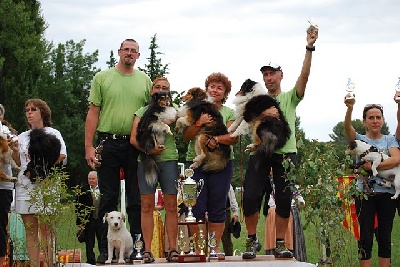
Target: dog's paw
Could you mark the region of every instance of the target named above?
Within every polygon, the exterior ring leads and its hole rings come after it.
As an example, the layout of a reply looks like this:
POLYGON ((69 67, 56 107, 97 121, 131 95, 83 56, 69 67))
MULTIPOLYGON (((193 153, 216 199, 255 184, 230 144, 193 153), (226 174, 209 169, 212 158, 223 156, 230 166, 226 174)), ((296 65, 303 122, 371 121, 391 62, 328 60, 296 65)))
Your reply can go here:
POLYGON ((198 162, 193 162, 189 167, 189 168, 194 169, 198 168, 200 165, 200 163, 198 162))
POLYGON ((111 264, 112 262, 111 258, 110 260, 109 258, 106 262, 105 260, 105 264, 111 264))
POLYGON ((258 146, 254 144, 250 144, 246 147, 245 152, 248 153, 255 151, 257 147, 258 146))
POLYGON ((167 129, 166 134, 173 136, 171 135, 173 135, 172 131, 168 128, 168 131, 167 129))
MULTIPOLYGON (((238 136, 239 135, 237 131, 233 133, 229 136, 232 138, 234 138, 238 136)), ((230 130, 227 131, 230 132, 230 130)))
POLYGON ((118 262, 119 264, 123 264, 126 263, 124 259, 119 259, 118 262))

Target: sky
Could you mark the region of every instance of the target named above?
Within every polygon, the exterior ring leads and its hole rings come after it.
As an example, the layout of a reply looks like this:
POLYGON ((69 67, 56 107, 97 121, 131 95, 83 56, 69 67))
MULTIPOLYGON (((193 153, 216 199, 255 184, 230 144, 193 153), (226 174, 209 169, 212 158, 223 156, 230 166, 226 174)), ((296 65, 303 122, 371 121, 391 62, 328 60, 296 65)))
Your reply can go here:
POLYGON ((343 102, 349 77, 355 85, 356 104, 353 113, 353 119, 362 119, 362 108, 367 104, 378 103, 384 105, 384 116, 391 132, 394 133, 397 124, 396 117, 397 105, 393 100, 400 73, 400 1, 396 0, 323 0, 201 0, 130 0, 41 0, 42 14, 48 25, 45 37, 56 44, 72 40, 76 42, 86 39, 85 52, 99 51, 98 67, 106 69, 111 50, 116 56, 120 43, 127 38, 132 38, 139 42, 141 55, 135 66, 142 67, 148 62, 150 41, 155 33, 163 64, 169 64, 168 78, 171 84, 171 89, 180 92, 198 86, 204 88, 205 77, 214 72, 224 73, 232 82, 232 91, 226 104, 233 107, 232 100, 243 82, 249 78, 263 84, 260 67, 270 61, 279 64, 283 70, 282 90, 287 91, 293 88, 300 72, 305 52, 307 27, 310 19, 319 25, 319 38, 315 44, 316 50, 313 54, 311 71, 304 99, 296 109, 307 138, 328 142, 334 126, 344 119, 346 108, 343 102))

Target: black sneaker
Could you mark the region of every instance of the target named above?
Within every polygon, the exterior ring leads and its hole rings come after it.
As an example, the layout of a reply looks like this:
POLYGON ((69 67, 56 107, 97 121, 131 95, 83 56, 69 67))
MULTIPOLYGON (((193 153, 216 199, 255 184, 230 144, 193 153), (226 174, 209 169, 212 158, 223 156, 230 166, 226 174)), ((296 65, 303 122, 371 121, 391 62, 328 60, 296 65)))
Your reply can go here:
POLYGON ((277 241, 276 244, 275 252, 274 254, 275 258, 293 258, 293 253, 289 250, 287 249, 284 241, 277 241))
POLYGON ((254 240, 251 238, 247 238, 246 241, 246 250, 242 255, 242 259, 253 259, 256 257, 256 253, 260 251, 261 249, 261 245, 258 238, 255 240, 254 240))
POLYGON ((96 262, 99 264, 105 264, 106 260, 107 262, 108 256, 108 255, 104 253, 103 253, 99 254, 99 255, 96 262))

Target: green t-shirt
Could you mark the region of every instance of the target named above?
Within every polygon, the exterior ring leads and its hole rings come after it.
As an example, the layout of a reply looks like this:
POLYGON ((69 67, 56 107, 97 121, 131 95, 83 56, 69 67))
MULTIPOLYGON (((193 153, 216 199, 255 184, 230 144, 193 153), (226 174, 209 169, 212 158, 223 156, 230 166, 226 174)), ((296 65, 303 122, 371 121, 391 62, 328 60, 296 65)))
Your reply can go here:
POLYGON ((296 153, 297 151, 295 133, 296 108, 299 103, 303 98, 298 98, 295 87, 287 92, 281 92, 276 98, 277 101, 279 101, 279 105, 290 127, 291 131, 291 135, 289 139, 283 148, 277 150, 276 152, 277 154, 296 153))
POLYGON ((114 67, 97 73, 92 82, 89 98, 89 100, 93 105, 101 107, 99 119, 97 127, 97 132, 104 132, 122 135, 129 135, 131 131, 135 111, 144 106, 150 101, 150 91, 152 84, 151 79, 142 71, 136 70, 131 74, 128 75, 122 74, 114 67))
MULTIPOLYGON (((178 151, 176 147, 175 138, 175 137, 170 135, 166 135, 165 143, 166 149, 161 153, 159 157, 155 157, 157 162, 167 161, 178 160, 178 151)), ((135 116, 141 118, 147 109, 147 106, 141 108, 135 112, 135 116)), ((174 123, 170 125, 170 127, 172 132, 174 131, 174 127, 175 123, 174 123)), ((140 156, 138 160, 139 162, 140 160, 140 156)), ((174 107, 176 108, 175 104, 174 107)))
MULTIPOLYGON (((223 105, 220 111, 220 112, 223 118, 223 121, 225 125, 230 121, 234 121, 235 119, 235 113, 234 109, 224 106, 223 105)), ((193 161, 193 160, 196 156, 194 145, 194 140, 190 140, 188 147, 188 150, 186 156, 186 161, 193 161)), ((231 159, 233 159, 233 150, 231 145, 232 154, 231 152, 231 159)))

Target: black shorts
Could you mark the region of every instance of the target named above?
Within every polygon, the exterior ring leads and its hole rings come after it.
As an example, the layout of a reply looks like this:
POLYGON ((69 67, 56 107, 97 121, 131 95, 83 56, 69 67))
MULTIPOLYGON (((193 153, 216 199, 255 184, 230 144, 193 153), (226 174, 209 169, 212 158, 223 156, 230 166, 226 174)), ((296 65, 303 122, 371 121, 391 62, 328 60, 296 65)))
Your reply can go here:
POLYGON ((244 184, 243 203, 244 216, 250 216, 260 211, 262 200, 265 193, 268 197, 272 190, 269 179, 270 170, 273 169, 273 179, 275 186, 275 191, 276 213, 283 218, 289 218, 291 206, 292 192, 288 183, 285 178, 285 170, 282 164, 285 158, 289 158, 296 165, 296 153, 291 153, 287 154, 274 154, 262 165, 259 168, 255 168, 254 156, 250 156, 248 163, 244 184))
POLYGON ((0 189, 0 257, 4 257, 6 255, 7 235, 7 231, 6 231, 8 223, 8 213, 10 212, 10 208, 13 198, 12 194, 12 190, 4 189, 0 189))

